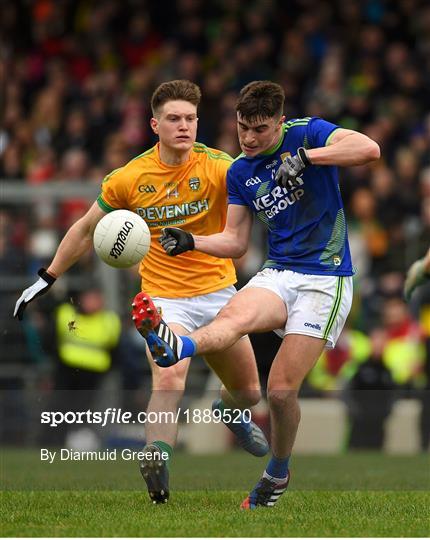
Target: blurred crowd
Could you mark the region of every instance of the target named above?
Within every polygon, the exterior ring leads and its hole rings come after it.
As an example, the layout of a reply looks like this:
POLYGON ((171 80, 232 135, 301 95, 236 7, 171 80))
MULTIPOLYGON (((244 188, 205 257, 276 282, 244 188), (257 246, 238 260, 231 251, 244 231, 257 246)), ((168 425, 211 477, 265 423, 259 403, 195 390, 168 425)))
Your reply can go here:
MULTIPOLYGON (((286 118, 317 115, 344 127, 363 131, 379 143, 383 158, 376 164, 341 170, 341 189, 347 212, 351 249, 357 272, 354 304, 349 323, 335 352, 324 355, 308 383, 316 392, 338 389, 342 381, 351 381, 359 366, 368 360, 386 368, 392 384, 420 390, 429 387, 429 289, 420 292, 411 308, 403 302, 401 293, 406 269, 416 258, 424 254, 430 242, 430 4, 424 0, 299 0, 287 2, 280 0, 176 0, 33 0, 0 4, 0 63, 5 102, 0 134, 0 177, 37 189, 41 184, 82 182, 99 184, 103 177, 155 143, 150 127, 150 96, 158 83, 184 77, 201 85, 203 97, 199 112, 198 140, 236 156, 239 152, 236 131, 235 101, 238 90, 253 79, 271 79, 283 85, 286 95, 286 118)), ((30 275, 43 257, 49 258, 61 234, 88 208, 89 200, 74 198, 61 204, 1 205, 0 258, 2 276, 30 275), (42 241, 34 232, 45 230, 42 241)), ((252 248, 238 266, 241 282, 247 279, 263 260, 264 232, 257 227, 252 248)), ((261 340, 255 345, 264 372, 266 341, 261 340)), ((77 269, 89 270, 92 263, 86 260, 77 269)), ((2 321, 11 315, 2 313, 2 321)))

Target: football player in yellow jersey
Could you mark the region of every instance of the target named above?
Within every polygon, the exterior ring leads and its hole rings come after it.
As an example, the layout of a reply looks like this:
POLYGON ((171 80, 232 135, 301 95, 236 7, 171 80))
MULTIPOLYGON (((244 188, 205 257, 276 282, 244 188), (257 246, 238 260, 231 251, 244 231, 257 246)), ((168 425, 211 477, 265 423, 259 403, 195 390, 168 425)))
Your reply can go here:
MULTIPOLYGON (((142 285, 152 295, 157 306, 172 329, 180 334, 187 334, 210 322, 234 294, 236 277, 232 261, 190 250, 183 258, 168 257, 158 242, 165 226, 178 226, 196 235, 209 235, 223 231, 226 219, 227 199, 226 174, 232 160, 227 154, 196 143, 197 109, 201 96, 199 87, 190 81, 179 80, 161 84, 154 92, 151 101, 153 115, 151 127, 160 140, 156 145, 106 177, 102 184, 101 194, 86 214, 68 230, 48 268, 39 270, 39 280, 23 292, 16 304, 14 315, 21 319, 26 305, 36 297, 45 293, 59 277, 81 257, 92 245, 93 232, 98 222, 106 213, 116 209, 129 209, 141 215, 151 229, 151 248, 140 266, 142 285)), ((262 456, 268 452, 268 445, 263 433, 246 415, 236 410, 255 405, 260 398, 260 385, 253 351, 247 335, 225 351, 205 356, 206 361, 222 380, 221 397, 213 403, 213 409, 236 435, 240 444, 253 455, 262 456), (229 409, 236 409, 235 415, 229 409)), ((177 435, 177 423, 146 423, 146 436, 145 459, 139 464, 153 503, 167 502, 169 495, 167 460, 160 459, 162 452, 170 457, 177 435)), ((176 412, 184 391, 190 359, 164 370, 150 359, 153 389, 147 412, 176 412)))

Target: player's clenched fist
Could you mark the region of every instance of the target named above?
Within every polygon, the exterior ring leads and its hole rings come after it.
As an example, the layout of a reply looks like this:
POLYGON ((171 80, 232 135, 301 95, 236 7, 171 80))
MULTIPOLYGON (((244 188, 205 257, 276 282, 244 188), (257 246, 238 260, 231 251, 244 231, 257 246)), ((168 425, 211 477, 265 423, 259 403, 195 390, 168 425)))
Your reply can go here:
POLYGON ((194 241, 192 234, 185 231, 179 228, 171 227, 167 227, 162 230, 162 234, 159 240, 160 243, 168 255, 175 256, 190 250, 193 250, 195 246, 194 241))
POLYGON ((297 186, 296 179, 305 168, 312 164, 308 156, 305 148, 299 147, 295 156, 287 156, 276 173, 275 180, 279 186, 287 188, 297 186))

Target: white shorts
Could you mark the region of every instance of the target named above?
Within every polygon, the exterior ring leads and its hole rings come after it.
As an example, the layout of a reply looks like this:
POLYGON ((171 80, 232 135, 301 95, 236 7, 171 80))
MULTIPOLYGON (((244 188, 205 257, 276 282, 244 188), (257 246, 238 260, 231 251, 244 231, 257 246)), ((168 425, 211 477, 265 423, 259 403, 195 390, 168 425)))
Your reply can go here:
POLYGON ((281 338, 288 334, 301 334, 326 339, 326 348, 333 348, 343 328, 351 307, 353 289, 352 276, 339 277, 304 274, 288 270, 277 270, 268 268, 260 272, 249 281, 243 288, 258 287, 271 290, 283 300, 286 306, 288 316, 285 328, 274 331, 281 338))
POLYGON ((177 323, 184 327, 187 331, 191 332, 205 325, 209 324, 237 291, 233 285, 220 290, 208 294, 185 298, 169 298, 153 297, 152 299, 157 308, 161 308, 161 313, 164 320, 167 324, 172 323, 177 323))

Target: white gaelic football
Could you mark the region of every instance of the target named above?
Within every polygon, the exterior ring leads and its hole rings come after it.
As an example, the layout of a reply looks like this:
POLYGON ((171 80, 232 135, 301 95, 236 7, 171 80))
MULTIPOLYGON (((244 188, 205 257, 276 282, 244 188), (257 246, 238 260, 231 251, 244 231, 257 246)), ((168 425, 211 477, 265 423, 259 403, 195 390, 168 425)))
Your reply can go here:
POLYGON ((141 261, 150 249, 150 231, 145 221, 137 214, 128 210, 116 210, 109 213, 100 220, 95 228, 93 240, 96 253, 104 262, 111 266, 118 268, 125 268, 130 267, 141 261))

